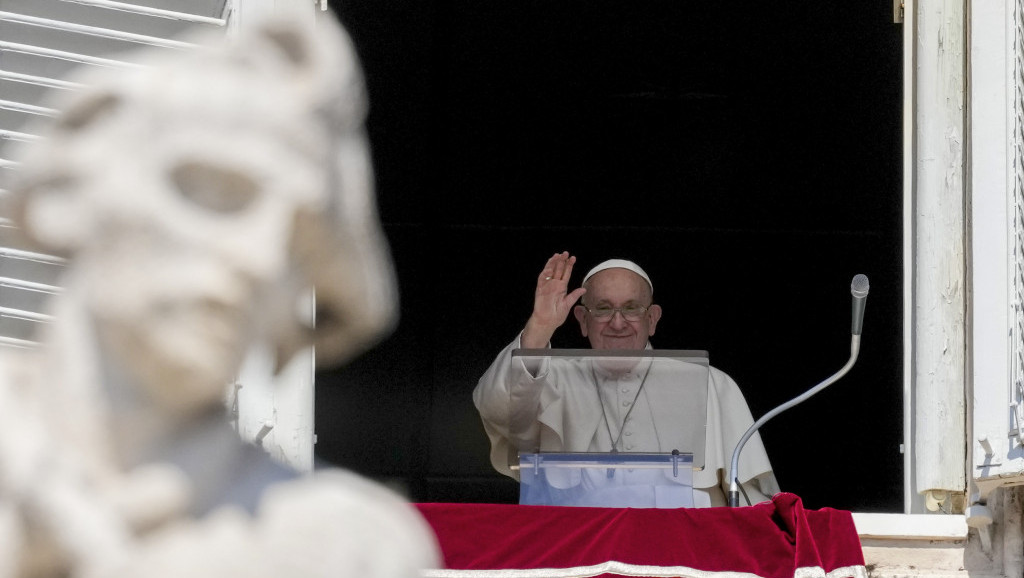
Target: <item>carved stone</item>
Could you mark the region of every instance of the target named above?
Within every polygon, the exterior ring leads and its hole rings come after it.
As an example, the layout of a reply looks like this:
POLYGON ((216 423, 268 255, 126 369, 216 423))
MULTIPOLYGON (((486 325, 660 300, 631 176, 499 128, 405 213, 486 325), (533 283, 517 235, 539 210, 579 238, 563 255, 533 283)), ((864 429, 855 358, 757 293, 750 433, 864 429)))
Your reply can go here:
POLYGON ((325 22, 314 30, 281 18, 231 42, 203 43, 200 49, 145 61, 140 70, 108 72, 80 79, 88 87, 60 105, 64 114, 24 156, 9 197, 8 213, 38 250, 70 259, 63 293, 54 303, 54 319, 37 351, 3 352, 0 379, 0 422, 7 426, 0 440, 0 577, 273 576, 406 577, 438 562, 433 536, 414 510, 393 493, 350 473, 334 470, 301 477, 241 441, 228 426, 222 399, 246 352, 256 342, 272 347, 281 366, 298 349, 315 344, 318 362, 340 363, 381 337, 395 321, 396 301, 392 269, 375 212, 369 156, 362 126, 366 106, 363 83, 351 44, 338 26, 325 22), (297 305, 310 285, 317 290, 317 326, 305 324, 297 305))

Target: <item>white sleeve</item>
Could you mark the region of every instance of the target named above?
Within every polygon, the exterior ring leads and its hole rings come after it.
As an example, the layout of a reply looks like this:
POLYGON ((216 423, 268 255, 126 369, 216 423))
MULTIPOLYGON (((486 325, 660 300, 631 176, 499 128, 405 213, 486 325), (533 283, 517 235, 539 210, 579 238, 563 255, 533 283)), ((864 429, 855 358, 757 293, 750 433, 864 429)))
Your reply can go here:
MULTIPOLYGON (((729 471, 732 454, 741 437, 754 422, 749 408, 739 387, 731 377, 716 368, 710 367, 709 404, 707 430, 708 434, 705 471, 695 473, 695 487, 707 487, 721 483, 727 490, 731 477, 729 471)), ((769 497, 778 491, 771 465, 759 433, 755 434, 749 438, 740 455, 739 464, 739 481, 760 495, 769 497)), ((750 495, 752 503, 756 497, 750 495)))
POLYGON ((479 381, 473 392, 473 399, 491 443, 491 463, 496 470, 513 478, 518 477, 509 467, 510 458, 517 448, 536 446, 539 442, 539 425, 536 420, 540 409, 540 393, 549 368, 545 360, 532 373, 520 358, 512 358, 512 351, 521 347, 521 334, 501 351, 479 381))

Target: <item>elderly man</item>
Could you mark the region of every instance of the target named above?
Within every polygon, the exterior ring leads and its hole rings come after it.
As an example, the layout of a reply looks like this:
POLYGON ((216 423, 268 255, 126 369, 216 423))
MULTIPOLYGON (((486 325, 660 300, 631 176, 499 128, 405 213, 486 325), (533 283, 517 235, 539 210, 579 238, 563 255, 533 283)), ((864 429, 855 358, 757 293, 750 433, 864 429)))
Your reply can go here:
MULTIPOLYGON (((633 371, 631 376, 615 376, 616 383, 629 394, 620 402, 606 399, 620 390, 600 387, 609 377, 552 371, 550 367, 512 356, 515 349, 548 349, 551 337, 572 311, 584 336, 595 350, 651 350, 650 340, 662 315, 662 308, 653 302, 653 286, 648 275, 635 263, 616 258, 597 265, 585 276, 582 286, 569 292, 569 281, 577 258, 565 252, 551 256, 538 277, 533 311, 520 335, 497 356, 474 390, 474 400, 492 444, 491 463, 498 471, 516 477, 509 467, 509 454, 522 446, 521 432, 532 431, 531 444, 543 451, 595 452, 630 451, 634 442, 645 451, 670 452, 675 449, 686 451, 687 436, 676 431, 694 409, 680 399, 674 407, 663 407, 658 392, 643 388, 650 370, 633 371), (623 433, 631 437, 629 446, 624 442, 623 433), (617 412, 601 408, 626 408, 617 412), (576 382, 595 381, 595 386, 576 382)), ((693 505, 698 506, 725 506, 729 459, 735 444, 754 420, 737 385, 727 374, 712 367, 708 371, 706 444, 704 449, 705 467, 693 475, 693 505)), ((742 488, 753 504, 764 500, 779 490, 761 440, 756 434, 747 444, 740 463, 742 488)), ((675 489, 669 481, 649 478, 652 497, 650 504, 668 508, 681 503, 664 488, 675 489)))

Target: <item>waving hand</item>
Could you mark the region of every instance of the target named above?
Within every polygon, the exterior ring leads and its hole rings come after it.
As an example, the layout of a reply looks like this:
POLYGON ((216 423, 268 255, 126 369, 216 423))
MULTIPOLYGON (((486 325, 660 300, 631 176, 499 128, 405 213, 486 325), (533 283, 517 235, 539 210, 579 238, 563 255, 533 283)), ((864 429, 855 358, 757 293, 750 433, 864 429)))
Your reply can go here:
POLYGON ((582 286, 568 293, 568 285, 576 258, 567 252, 556 254, 549 258, 538 278, 533 311, 522 334, 521 345, 525 348, 542 348, 547 347, 551 337, 557 328, 563 324, 576 302, 586 291, 582 286))

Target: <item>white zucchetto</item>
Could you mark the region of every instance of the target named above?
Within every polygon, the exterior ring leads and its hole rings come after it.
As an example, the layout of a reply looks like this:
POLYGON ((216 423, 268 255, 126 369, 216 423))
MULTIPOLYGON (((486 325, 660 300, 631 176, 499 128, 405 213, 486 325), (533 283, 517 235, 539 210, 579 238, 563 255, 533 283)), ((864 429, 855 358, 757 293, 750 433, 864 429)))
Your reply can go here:
POLYGON ((599 264, 590 270, 584 277, 582 284, 585 284, 591 277, 600 272, 608 269, 617 268, 622 268, 634 272, 645 280, 651 288, 653 294, 653 285, 647 273, 638 265, 632 261, 621 259, 609 259, 599 264))

